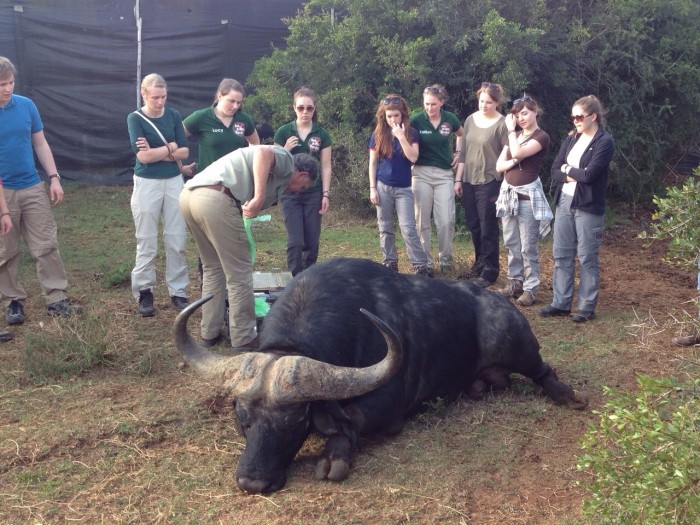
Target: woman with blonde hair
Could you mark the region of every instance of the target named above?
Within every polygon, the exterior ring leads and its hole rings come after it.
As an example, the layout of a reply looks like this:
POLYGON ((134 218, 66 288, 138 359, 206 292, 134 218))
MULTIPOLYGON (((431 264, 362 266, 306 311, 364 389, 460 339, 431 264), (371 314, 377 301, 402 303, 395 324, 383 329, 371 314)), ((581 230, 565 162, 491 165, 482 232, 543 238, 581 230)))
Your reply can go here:
POLYGON ((551 168, 551 179, 557 183, 554 200, 556 206, 553 245, 554 266, 553 283, 554 294, 551 305, 540 310, 542 317, 570 316, 574 322, 581 323, 593 320, 599 296, 600 278, 599 251, 604 232, 606 191, 609 167, 615 148, 613 138, 604 128, 604 111, 601 103, 594 95, 587 95, 574 103, 570 117, 575 128, 563 142, 551 168), (574 290, 576 257, 579 263, 578 312, 571 313, 574 290))
POLYGON ((417 234, 414 213, 414 198, 411 186, 411 168, 419 154, 419 136, 417 130, 410 128, 408 106, 403 98, 395 94, 389 94, 379 102, 376 114, 377 123, 369 141, 369 167, 370 201, 376 206, 381 248, 383 255, 383 264, 393 270, 398 271, 398 256, 395 245, 394 224, 394 210, 396 212, 409 259, 416 275, 427 275, 428 258, 422 248, 417 234))
POLYGON ((127 122, 130 139, 136 158, 134 173, 134 185, 131 201, 132 212, 135 224, 137 241, 135 266, 132 272, 132 293, 138 301, 140 316, 147 317, 155 316, 154 297, 153 292, 156 280, 156 260, 158 244, 158 223, 162 219, 164 244, 166 253, 166 282, 173 306, 180 311, 187 306, 188 269, 185 258, 186 236, 186 224, 179 207, 179 196, 184 184, 179 164, 188 157, 189 151, 180 112, 166 106, 167 96, 167 85, 163 77, 157 74, 148 74, 141 82, 141 93, 144 104, 140 109, 128 115, 127 122))
POLYGON ((457 116, 442 108, 448 99, 446 88, 439 84, 434 84, 423 89, 423 110, 411 116, 411 126, 418 130, 421 144, 419 156, 413 169, 413 181, 412 185, 415 198, 415 211, 418 234, 429 265, 428 273, 432 274, 433 263, 431 249, 431 213, 434 219, 438 241, 440 270, 445 270, 452 266, 452 249, 455 227, 455 215, 454 178, 453 169, 457 163, 457 153, 453 153, 453 134, 459 138, 464 132, 457 116))

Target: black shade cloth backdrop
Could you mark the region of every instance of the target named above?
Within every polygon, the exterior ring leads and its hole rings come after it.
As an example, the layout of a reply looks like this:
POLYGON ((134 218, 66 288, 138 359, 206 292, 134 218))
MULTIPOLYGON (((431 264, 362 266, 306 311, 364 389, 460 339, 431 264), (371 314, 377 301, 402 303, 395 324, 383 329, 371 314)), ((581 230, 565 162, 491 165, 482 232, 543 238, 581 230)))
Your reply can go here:
MULTIPOLYGON (((138 94, 138 62, 139 48, 136 12, 141 17, 141 77, 153 72, 161 74, 168 83, 168 103, 185 117, 195 110, 210 105, 221 77, 232 77, 244 82, 257 59, 270 53, 273 47, 283 47, 288 32, 281 19, 295 14, 304 2, 291 0, 112 0, 38 0, 26 2, 0 0, 0 54, 12 60, 18 70, 15 93, 28 96, 37 104, 60 172, 63 178, 94 184, 131 184, 134 160, 126 125, 126 116, 140 105, 138 94)), ((197 149, 194 144, 189 157, 194 158, 197 149)))

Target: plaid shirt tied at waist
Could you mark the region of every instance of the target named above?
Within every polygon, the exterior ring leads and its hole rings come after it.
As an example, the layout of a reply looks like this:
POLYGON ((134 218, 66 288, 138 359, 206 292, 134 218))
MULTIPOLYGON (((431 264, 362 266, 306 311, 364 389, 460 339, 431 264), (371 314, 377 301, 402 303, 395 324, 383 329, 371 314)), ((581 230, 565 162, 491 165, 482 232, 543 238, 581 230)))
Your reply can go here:
POLYGON ((545 196, 541 181, 538 177, 535 181, 529 184, 520 186, 513 186, 507 183, 505 179, 502 181, 498 199, 496 203, 496 214, 498 218, 503 218, 509 216, 517 216, 519 203, 518 194, 529 197, 533 212, 534 218, 540 222, 539 233, 539 238, 542 239, 551 231, 551 222, 554 217, 553 213, 545 196))

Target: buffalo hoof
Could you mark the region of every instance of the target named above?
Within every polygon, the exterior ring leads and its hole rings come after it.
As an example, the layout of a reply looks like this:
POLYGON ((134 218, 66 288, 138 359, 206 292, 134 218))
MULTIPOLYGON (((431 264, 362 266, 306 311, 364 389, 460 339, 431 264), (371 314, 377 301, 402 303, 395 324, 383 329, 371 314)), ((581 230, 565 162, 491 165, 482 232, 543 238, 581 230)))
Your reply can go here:
POLYGON ((579 410, 584 410, 588 405, 588 400, 586 396, 579 394, 575 391, 572 394, 571 398, 567 404, 568 408, 579 410))
POLYGON ((339 458, 330 459, 324 458, 317 463, 316 474, 317 479, 327 479, 331 481, 342 481, 349 475, 350 466, 347 460, 339 458))
POLYGON ((481 400, 484 396, 487 390, 488 386, 485 381, 478 379, 471 384, 467 390, 467 394, 470 399, 474 401, 481 400))

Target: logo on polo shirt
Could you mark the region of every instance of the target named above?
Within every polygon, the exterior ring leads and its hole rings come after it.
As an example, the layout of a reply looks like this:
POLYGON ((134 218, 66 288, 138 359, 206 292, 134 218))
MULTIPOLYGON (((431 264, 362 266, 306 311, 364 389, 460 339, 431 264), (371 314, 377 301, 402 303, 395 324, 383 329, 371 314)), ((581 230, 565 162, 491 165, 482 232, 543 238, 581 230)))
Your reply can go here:
POLYGON ((446 122, 440 125, 439 131, 441 135, 445 136, 449 136, 452 132, 452 128, 450 124, 446 122))
POLYGON ((309 137, 308 144, 310 151, 316 153, 320 151, 321 147, 321 141, 320 137, 317 136, 309 137))
POLYGON ((239 136, 244 136, 245 134, 245 124, 241 122, 235 122, 233 128, 234 133, 239 136))

